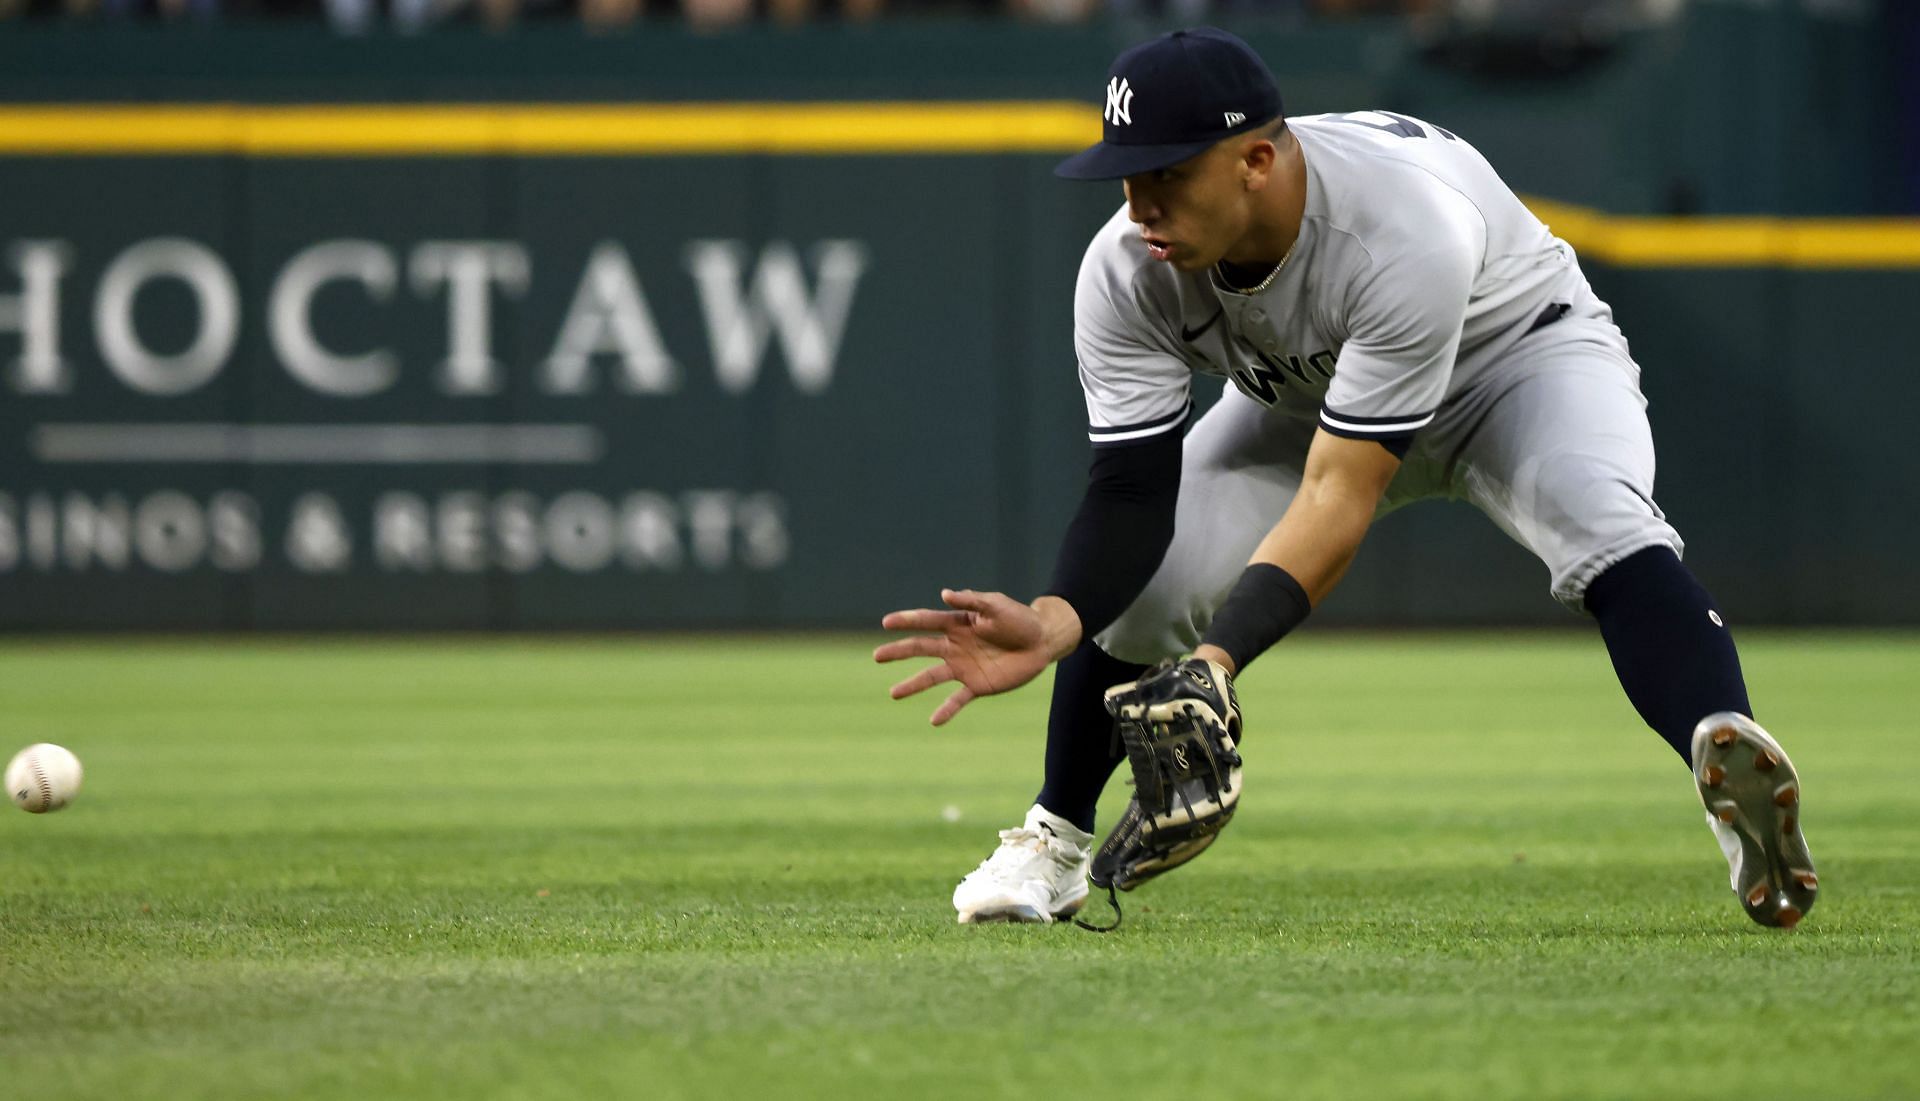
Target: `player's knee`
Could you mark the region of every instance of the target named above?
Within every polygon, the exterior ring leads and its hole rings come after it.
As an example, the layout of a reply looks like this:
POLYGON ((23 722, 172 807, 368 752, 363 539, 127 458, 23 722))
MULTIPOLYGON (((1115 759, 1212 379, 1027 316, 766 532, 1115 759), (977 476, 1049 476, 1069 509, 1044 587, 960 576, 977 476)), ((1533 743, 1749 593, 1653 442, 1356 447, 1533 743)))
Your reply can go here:
POLYGON ((1599 572, 1628 552, 1661 543, 1680 552, 1680 540, 1651 498, 1650 475, 1644 477, 1616 462, 1592 455, 1568 453, 1542 457, 1525 486, 1522 506, 1530 510, 1527 526, 1535 533, 1531 544, 1553 574, 1553 596, 1575 612, 1583 610, 1585 590, 1599 572))
POLYGON ((1639 487, 1633 473, 1607 460, 1586 454, 1568 453, 1545 456, 1537 463, 1531 483, 1530 513, 1538 523, 1574 543, 1605 542, 1632 528, 1662 519, 1650 496, 1639 487))

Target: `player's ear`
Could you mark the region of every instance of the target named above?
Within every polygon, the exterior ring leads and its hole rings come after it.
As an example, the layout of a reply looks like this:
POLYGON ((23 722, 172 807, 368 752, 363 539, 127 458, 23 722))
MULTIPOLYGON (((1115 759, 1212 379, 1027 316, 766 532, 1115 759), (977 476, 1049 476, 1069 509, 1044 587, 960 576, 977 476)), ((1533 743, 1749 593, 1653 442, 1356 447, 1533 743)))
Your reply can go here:
POLYGON ((1277 151, 1273 141, 1263 137, 1250 142, 1242 151, 1241 162, 1241 173, 1245 189, 1249 191, 1261 191, 1266 187, 1277 159, 1277 151))

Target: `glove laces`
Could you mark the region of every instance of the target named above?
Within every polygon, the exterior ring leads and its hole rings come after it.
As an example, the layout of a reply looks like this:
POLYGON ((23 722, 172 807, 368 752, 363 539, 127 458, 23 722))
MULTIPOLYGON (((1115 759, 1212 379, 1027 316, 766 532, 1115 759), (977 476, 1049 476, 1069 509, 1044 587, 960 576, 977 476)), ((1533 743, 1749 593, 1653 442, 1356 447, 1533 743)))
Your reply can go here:
POLYGON ((1093 924, 1077 916, 1073 918, 1073 924, 1078 928, 1096 933, 1107 933, 1118 929, 1123 921, 1123 912, 1118 901, 1115 887, 1110 883, 1105 887, 1108 893, 1109 903, 1114 915, 1112 923, 1104 926, 1093 924))

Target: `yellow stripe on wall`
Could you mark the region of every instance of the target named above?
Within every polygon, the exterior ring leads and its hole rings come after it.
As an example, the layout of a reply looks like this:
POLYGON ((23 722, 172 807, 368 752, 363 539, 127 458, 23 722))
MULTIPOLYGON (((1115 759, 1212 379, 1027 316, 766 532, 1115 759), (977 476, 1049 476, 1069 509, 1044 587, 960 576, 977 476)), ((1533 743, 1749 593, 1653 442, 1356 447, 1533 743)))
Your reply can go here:
MULTIPOLYGON (((892 102, 521 105, 77 105, 0 107, 0 156, 243 155, 257 157, 334 157, 720 155, 910 155, 1072 152, 1100 139, 1100 119, 1092 104, 1069 102, 892 102)), ((1527 205, 1585 257, 1622 267, 1784 267, 1800 269, 1920 268, 1920 219, 1820 219, 1622 216, 1531 197, 1527 205)))
POLYGON ((1864 219, 1694 216, 1690 217, 1652 217, 1611 215, 1582 207, 1529 197, 1525 203, 1552 231, 1572 245, 1581 256, 1623 267, 1782 267, 1814 269, 1920 268, 1920 219, 1864 219))
POLYGON ((1100 140, 1100 118, 1089 105, 1064 102, 666 104, 553 106, 467 105, 347 106, 65 106, 0 108, 0 153, 54 156, 236 154, 256 156, 607 155, 648 154, 867 154, 1071 151, 1100 140))

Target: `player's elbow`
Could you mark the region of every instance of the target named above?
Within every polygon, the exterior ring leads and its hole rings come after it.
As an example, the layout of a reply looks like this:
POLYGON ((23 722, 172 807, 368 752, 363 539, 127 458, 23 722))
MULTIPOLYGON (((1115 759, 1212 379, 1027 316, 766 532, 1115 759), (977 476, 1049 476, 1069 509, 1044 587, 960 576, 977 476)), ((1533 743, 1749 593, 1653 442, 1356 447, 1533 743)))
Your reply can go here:
POLYGON ((1360 514, 1370 517, 1399 469, 1400 459, 1375 441, 1328 437, 1320 461, 1308 461, 1298 496, 1317 510, 1360 514))
POLYGON ((1293 507, 1312 515, 1316 529, 1326 533, 1348 532, 1355 543, 1369 525, 1385 487, 1336 474, 1314 478, 1304 479, 1293 507))

